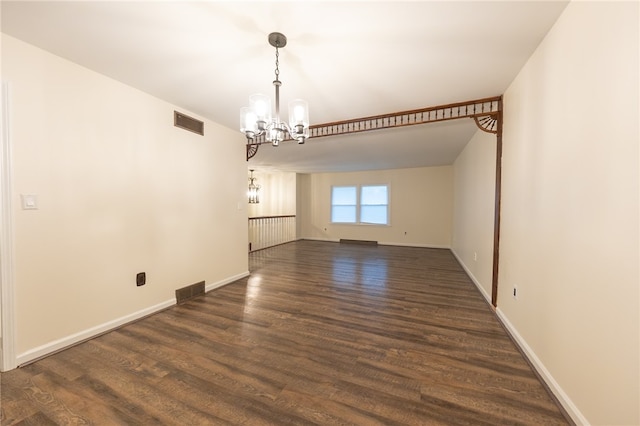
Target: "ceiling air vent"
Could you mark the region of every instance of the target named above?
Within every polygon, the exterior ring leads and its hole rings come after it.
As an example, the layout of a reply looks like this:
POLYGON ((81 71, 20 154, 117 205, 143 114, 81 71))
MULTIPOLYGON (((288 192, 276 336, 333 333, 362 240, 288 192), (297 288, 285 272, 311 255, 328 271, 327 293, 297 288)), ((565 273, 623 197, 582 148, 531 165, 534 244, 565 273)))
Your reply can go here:
POLYGON ((200 121, 176 111, 174 111, 174 126, 196 133, 200 135, 204 135, 204 122, 200 121))

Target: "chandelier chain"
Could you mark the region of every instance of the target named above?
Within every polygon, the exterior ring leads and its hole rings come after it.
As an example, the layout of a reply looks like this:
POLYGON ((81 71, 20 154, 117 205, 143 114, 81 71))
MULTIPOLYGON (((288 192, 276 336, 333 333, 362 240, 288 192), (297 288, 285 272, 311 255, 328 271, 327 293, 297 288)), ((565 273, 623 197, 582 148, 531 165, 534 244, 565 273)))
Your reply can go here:
POLYGON ((276 55, 275 66, 276 64, 275 73, 276 81, 280 80, 279 79, 279 51, 277 45, 276 47, 276 55))

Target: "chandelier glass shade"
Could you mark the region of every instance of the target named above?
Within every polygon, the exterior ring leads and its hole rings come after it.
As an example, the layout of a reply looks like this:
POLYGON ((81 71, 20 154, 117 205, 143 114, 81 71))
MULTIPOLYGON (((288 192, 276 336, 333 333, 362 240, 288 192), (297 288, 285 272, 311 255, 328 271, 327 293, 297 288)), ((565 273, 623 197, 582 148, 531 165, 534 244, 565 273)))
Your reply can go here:
POLYGON ((280 120, 280 101, 279 90, 282 83, 279 79, 279 48, 285 47, 287 40, 282 33, 271 33, 268 38, 269 42, 276 50, 276 58, 275 79, 273 83, 275 90, 275 114, 272 114, 271 101, 268 96, 261 94, 251 95, 249 99, 249 107, 243 107, 240 111, 240 131, 245 134, 248 144, 255 144, 257 137, 264 135, 266 140, 271 142, 273 146, 278 146, 281 141, 290 138, 302 145, 309 137, 309 110, 307 102, 301 99, 296 99, 289 102, 289 118, 288 122, 280 120))

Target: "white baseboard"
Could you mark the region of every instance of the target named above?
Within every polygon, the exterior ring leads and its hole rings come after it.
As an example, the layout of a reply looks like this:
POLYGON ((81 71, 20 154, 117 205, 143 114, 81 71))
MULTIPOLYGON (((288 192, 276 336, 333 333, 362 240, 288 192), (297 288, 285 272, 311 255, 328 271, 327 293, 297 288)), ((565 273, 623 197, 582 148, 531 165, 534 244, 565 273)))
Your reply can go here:
MULTIPOLYGON (((498 318, 532 365, 567 413, 577 425, 588 425, 589 423, 564 391, 555 380, 551 374, 522 337, 500 309, 496 307, 495 311, 498 318)), ((479 290, 487 302, 491 305, 491 297, 485 290, 456 252, 452 248, 452 252, 460 264, 479 290)))
POLYGON ((473 274, 453 248, 452 247, 451 251, 462 267, 481 293, 487 302, 491 305, 491 297, 482 286, 473 274))
MULTIPOLYGON (((427 248, 446 249, 451 249, 450 246, 446 245, 425 244, 411 243, 383 242, 377 241, 378 245, 398 246, 407 247, 427 248)), ((305 240, 327 242, 332 242, 339 243, 340 239, 321 238, 315 237, 306 237, 299 240, 305 240)))
MULTIPOLYGON (((16 365, 20 366, 56 352, 109 331, 113 330, 123 325, 163 310, 176 304, 176 299, 171 299, 155 305, 99 325, 48 343, 38 347, 29 350, 21 354, 16 357, 16 365)), ((249 275, 248 271, 233 276, 210 284, 205 285, 205 291, 209 291, 224 286, 249 275)))
POLYGON ((221 287, 231 283, 248 276, 250 275, 249 270, 244 272, 217 282, 207 284, 205 287, 205 292, 209 292, 210 291, 221 287))
POLYGON ((339 242, 339 239, 322 238, 316 237, 304 237, 306 238, 301 238, 296 241, 303 240, 315 241, 328 242, 339 242))
POLYGON ((439 249, 451 249, 450 246, 445 245, 427 244, 409 243, 387 242, 378 242, 379 245, 397 246, 404 247, 428 248, 439 249))
POLYGON ((530 362, 571 418, 578 425, 589 425, 588 421, 575 405, 569 397, 555 380, 551 374, 544 365, 517 330, 501 310, 497 307, 496 312, 497 316, 521 349, 525 354, 530 362))
POLYGON ((171 299, 147 308, 88 329, 54 341, 27 351, 17 356, 17 364, 19 366, 73 345, 80 342, 99 335, 133 321, 175 305, 175 299, 171 299))

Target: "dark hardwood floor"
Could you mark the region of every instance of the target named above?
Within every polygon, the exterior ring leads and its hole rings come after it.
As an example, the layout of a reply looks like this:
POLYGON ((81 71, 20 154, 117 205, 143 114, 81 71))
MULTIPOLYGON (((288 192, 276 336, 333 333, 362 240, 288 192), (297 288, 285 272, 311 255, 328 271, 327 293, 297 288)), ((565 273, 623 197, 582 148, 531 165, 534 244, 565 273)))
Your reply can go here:
POLYGON ((498 322, 495 315, 448 250, 299 241, 250 254, 251 276, 159 313, 23 367, 1 375, 1 425, 93 424, 100 425, 277 425, 304 424, 409 425, 508 424, 541 425, 568 424, 559 409, 498 322))

